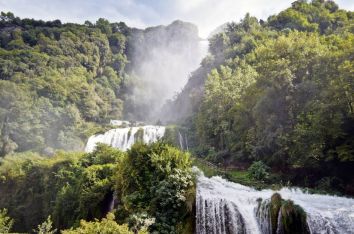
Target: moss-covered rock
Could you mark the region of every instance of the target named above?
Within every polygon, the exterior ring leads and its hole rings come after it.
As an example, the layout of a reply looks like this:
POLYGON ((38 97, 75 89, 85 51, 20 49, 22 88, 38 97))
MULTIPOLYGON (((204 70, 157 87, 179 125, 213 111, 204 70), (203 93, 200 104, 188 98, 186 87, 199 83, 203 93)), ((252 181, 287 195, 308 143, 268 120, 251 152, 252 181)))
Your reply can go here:
POLYGON ((129 139, 132 133, 132 128, 130 128, 128 132, 128 139, 129 139))
POLYGON ((272 234, 305 234, 310 233, 308 228, 307 221, 306 222, 307 217, 305 212, 300 206, 295 204, 292 200, 284 200, 279 193, 274 193, 270 199, 270 203, 269 210, 272 234))
POLYGON ((286 200, 282 202, 281 211, 281 222, 283 233, 290 234, 303 234, 310 233, 308 227, 306 220, 306 214, 304 210, 298 205, 294 204, 294 202, 290 200, 286 200))
POLYGON ((143 128, 139 128, 138 130, 134 135, 135 142, 143 142, 144 133, 144 129, 143 128))

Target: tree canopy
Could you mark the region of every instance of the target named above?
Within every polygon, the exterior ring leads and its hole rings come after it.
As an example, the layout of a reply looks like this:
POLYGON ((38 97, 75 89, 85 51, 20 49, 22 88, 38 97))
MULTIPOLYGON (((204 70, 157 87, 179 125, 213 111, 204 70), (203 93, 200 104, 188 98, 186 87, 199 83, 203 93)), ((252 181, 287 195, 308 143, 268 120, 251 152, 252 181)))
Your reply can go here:
POLYGON ((353 84, 354 24, 353 12, 342 10, 332 1, 316 1, 308 2, 299 0, 293 3, 291 7, 271 17, 266 21, 259 21, 247 14, 241 22, 228 24, 224 31, 211 37, 208 60, 201 67, 202 72, 196 72, 178 98, 171 104, 187 121, 181 123, 189 129, 190 142, 194 144, 194 152, 215 162, 236 165, 260 160, 268 165, 284 179, 303 186, 322 187, 324 181, 333 181, 327 186, 354 195, 354 182, 350 173, 354 168, 354 129, 353 100, 354 88, 353 84), (188 112, 179 111, 180 106, 186 101, 195 104, 188 112))

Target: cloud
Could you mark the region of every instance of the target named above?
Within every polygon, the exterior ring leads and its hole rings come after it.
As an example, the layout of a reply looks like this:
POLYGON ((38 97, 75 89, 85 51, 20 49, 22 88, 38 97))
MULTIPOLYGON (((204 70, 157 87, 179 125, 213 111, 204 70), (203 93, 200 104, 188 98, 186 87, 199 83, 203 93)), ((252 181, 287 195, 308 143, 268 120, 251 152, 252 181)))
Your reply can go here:
MULTIPOLYGON (((116 22, 121 21, 126 22, 129 26, 138 27, 145 27, 154 25, 167 24, 174 20, 179 19, 195 23, 199 28, 201 36, 205 37, 214 29, 225 22, 236 21, 240 20, 248 12, 252 15, 265 20, 269 15, 275 14, 289 6, 295 0, 274 0, 270 1, 266 0, 0 0, 0 8, 3 11, 11 11, 21 17, 49 20, 59 19, 65 22, 71 22, 82 23, 86 20, 96 21, 100 17, 116 22)), ((337 0, 340 7, 350 10, 354 10, 354 2, 350 0, 337 0)))
MULTIPOLYGON (((205 37, 214 29, 218 26, 226 22, 234 21, 238 21, 243 18, 246 13, 250 13, 250 14, 259 18, 266 18, 270 15, 276 13, 290 5, 292 0, 274 0, 272 1, 252 0, 237 1, 233 0, 225 0, 221 1, 217 0, 198 0, 198 5, 193 5, 188 11, 185 9, 181 10, 180 13, 183 19, 189 21, 196 23, 199 27, 200 32, 201 36, 205 37)), ((179 0, 181 6, 185 1, 179 0)))

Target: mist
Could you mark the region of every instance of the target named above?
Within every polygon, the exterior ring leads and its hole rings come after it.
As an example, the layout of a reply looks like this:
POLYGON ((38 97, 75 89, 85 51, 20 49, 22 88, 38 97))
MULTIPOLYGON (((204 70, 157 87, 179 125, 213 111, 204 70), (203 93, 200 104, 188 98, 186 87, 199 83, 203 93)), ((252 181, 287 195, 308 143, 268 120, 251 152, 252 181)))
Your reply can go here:
POLYGON ((189 23, 185 23, 181 21, 175 21, 167 26, 160 26, 147 29, 143 31, 137 31, 133 34, 132 47, 133 48, 130 67, 131 73, 135 80, 132 92, 131 101, 136 108, 130 111, 126 117, 130 119, 134 118, 141 121, 156 121, 164 117, 159 115, 160 109, 168 99, 173 99, 181 90, 187 82, 190 76, 191 72, 198 68, 202 59, 207 54, 207 41, 201 39, 198 35, 198 31, 197 27, 189 23))

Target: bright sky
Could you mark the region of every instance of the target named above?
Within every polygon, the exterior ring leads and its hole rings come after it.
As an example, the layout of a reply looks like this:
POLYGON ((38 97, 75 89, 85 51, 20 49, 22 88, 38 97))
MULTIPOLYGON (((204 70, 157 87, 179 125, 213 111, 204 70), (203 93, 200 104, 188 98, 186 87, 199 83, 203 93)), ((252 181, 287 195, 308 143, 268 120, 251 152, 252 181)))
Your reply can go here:
MULTIPOLYGON (((248 12, 252 15, 262 19, 266 19, 270 15, 277 13, 283 9, 287 8, 295 0, 193 0, 0 0, 0 11, 10 11, 22 18, 31 18, 47 20, 59 19, 63 22, 70 22, 83 23, 86 19, 94 22, 99 18, 105 18, 113 22, 125 21, 128 26, 143 28, 156 25, 167 24, 177 19, 194 23, 198 26, 200 32, 200 36, 205 37, 218 26, 226 22, 234 21, 238 21, 248 12)), ((342 8, 349 10, 354 10, 354 0, 336 0, 337 4, 342 8)))

